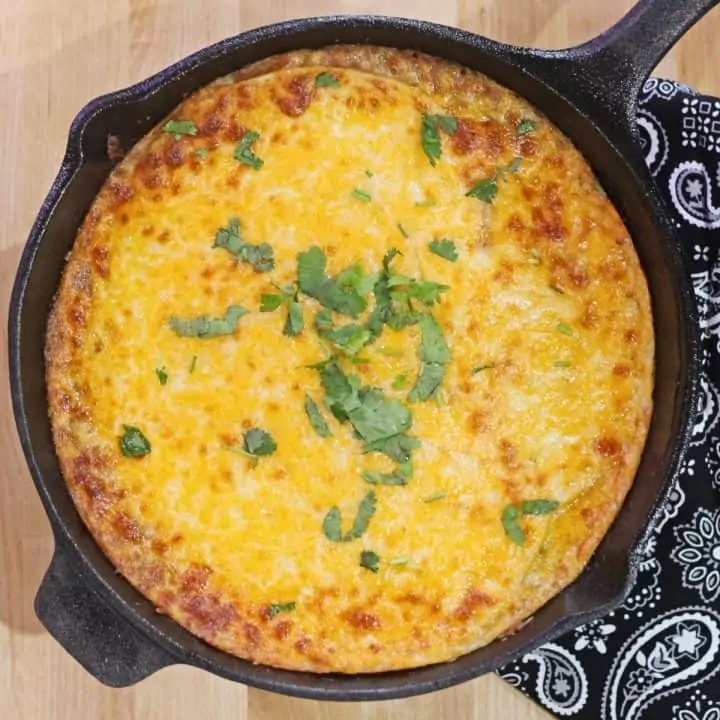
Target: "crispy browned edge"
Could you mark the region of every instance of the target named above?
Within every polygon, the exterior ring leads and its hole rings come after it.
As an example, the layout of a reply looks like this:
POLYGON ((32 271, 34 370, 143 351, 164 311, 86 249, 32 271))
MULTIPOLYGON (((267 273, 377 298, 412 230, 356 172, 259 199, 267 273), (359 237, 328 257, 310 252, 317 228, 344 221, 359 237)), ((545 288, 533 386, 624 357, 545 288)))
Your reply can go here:
MULTIPOLYGON (((74 387, 70 365, 73 352, 84 344, 84 326, 92 296, 93 273, 102 276, 106 259, 92 243, 95 228, 105 213, 114 211, 128 199, 128 186, 121 181, 130 174, 156 134, 158 129, 141 140, 109 177, 84 222, 70 253, 48 324, 46 346, 48 402, 54 441, 64 477, 82 518, 107 556, 136 588, 154 602, 159 612, 168 614, 193 633, 221 649, 259 663, 295 670, 354 672, 371 672, 419 666, 453 658, 480 645, 471 642, 438 652, 418 646, 377 653, 356 644, 351 653, 335 653, 333 648, 294 632, 292 621, 285 617, 269 618, 266 605, 238 608, 209 583, 211 568, 191 567, 181 572, 163 561, 163 548, 143 541, 143 528, 119 509, 122 492, 114 483, 114 459, 103 448, 83 442, 84 431, 92 430, 92 410, 83 404, 83 388, 74 387)), ((650 406, 637 427, 637 442, 625 448, 624 456, 614 465, 615 471, 604 483, 596 483, 556 520, 518 594, 520 601, 494 620, 494 630, 484 634, 484 640, 511 632, 579 575, 616 516, 633 481, 644 444, 651 413, 650 406)), ((458 107, 479 91, 496 96, 510 92, 474 71, 415 52, 367 46, 337 46, 315 51, 303 50, 269 58, 216 82, 239 81, 287 67, 318 66, 354 68, 399 80, 435 93, 452 92, 458 107)), ((649 323, 650 306, 646 283, 640 272, 639 297, 649 323)), ((575 163, 584 162, 568 141, 566 149, 575 163)), ((652 336, 648 338, 645 361, 651 363, 653 349, 652 336)), ((358 610, 356 628, 363 631, 364 614, 358 610)), ((468 604, 483 603, 483 598, 468 597, 468 604)))

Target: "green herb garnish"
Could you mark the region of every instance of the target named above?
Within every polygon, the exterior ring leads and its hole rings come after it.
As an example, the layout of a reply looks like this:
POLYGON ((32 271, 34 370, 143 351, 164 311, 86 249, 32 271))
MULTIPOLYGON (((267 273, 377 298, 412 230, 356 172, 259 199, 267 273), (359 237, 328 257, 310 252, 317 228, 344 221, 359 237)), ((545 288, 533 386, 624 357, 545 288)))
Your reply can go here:
POLYGON ((446 498, 446 492, 438 491, 427 496, 423 498, 423 502, 427 503, 431 503, 446 498))
POLYGON ((155 373, 160 383, 163 386, 167 383, 168 377, 164 366, 155 369, 155 373))
POLYGON ((466 197, 473 197, 489 204, 493 202, 498 192, 498 186, 496 177, 485 179, 479 181, 466 193, 466 197))
POLYGON ((572 367, 572 363, 570 361, 566 360, 561 360, 553 363, 553 366, 557 368, 568 368, 572 367))
POLYGON ((260 312, 266 313, 267 312, 272 312, 278 309, 284 303, 284 297, 280 294, 266 294, 264 292, 261 296, 260 312))
POLYGON ((501 520, 507 537, 513 542, 519 545, 524 544, 525 537, 525 533, 519 523, 520 518, 525 515, 532 515, 536 516, 549 514, 555 511, 560 505, 559 501, 542 499, 536 499, 532 500, 526 500, 521 502, 519 508, 515 505, 507 505, 503 511, 501 520))
POLYGON ((151 451, 151 445, 149 441, 137 427, 127 425, 123 424, 124 431, 123 435, 119 437, 120 450, 125 457, 142 457, 148 455, 151 451))
POLYGON ((296 336, 301 333, 304 327, 304 319, 302 307, 296 297, 288 302, 288 313, 283 330, 283 335, 291 337, 296 336))
POLYGON ((418 351, 418 357, 421 361, 420 373, 416 382, 408 397, 409 402, 422 401, 438 397, 438 392, 445 373, 445 365, 450 362, 451 356, 449 348, 443 334, 442 329, 433 316, 427 314, 422 316, 419 321, 421 329, 421 342, 418 351))
POLYGON ((408 238, 409 237, 409 233, 405 230, 404 226, 400 223, 398 223, 397 227, 401 234, 404 238, 408 238))
POLYGON ((421 446, 420 441, 415 437, 404 434, 397 434, 384 439, 365 444, 363 448, 363 453, 377 452, 384 454, 396 462, 401 464, 409 461, 413 450, 421 446))
POLYGON ((176 140, 180 138, 183 135, 196 136, 198 132, 198 127, 192 120, 168 120, 162 128, 162 131, 173 135, 176 140))
POLYGON ((169 327, 179 336, 206 339, 233 334, 241 317, 249 312, 240 305, 232 305, 227 308, 224 317, 212 318, 208 316, 201 316, 193 318, 182 318, 171 316, 168 322, 169 327))
POLYGON ((533 132, 537 129, 538 125, 537 121, 530 119, 523 119, 517 127, 516 132, 517 137, 521 137, 525 135, 533 132))
POLYGON ((358 188, 353 188, 350 194, 355 198, 363 202, 369 202, 373 199, 370 194, 358 188))
POLYGON ((376 485, 403 486, 407 484, 408 478, 400 472, 385 473, 371 472, 364 472, 362 473, 364 480, 370 484, 376 485))
POLYGON ((514 173, 518 170, 522 163, 522 158, 516 156, 508 165, 505 169, 505 172, 510 173, 514 173))
POLYGON ((255 245, 247 242, 243 239, 240 228, 240 223, 238 217, 233 217, 228 222, 227 226, 217 230, 212 248, 222 248, 236 256, 239 261, 252 265, 255 271, 261 273, 271 271, 274 267, 274 255, 272 247, 266 243, 255 245))
POLYGON ((472 368, 471 372, 473 375, 488 369, 494 369, 497 365, 494 363, 488 363, 472 368))
POLYGON ((244 440, 242 448, 242 453, 254 459, 253 468, 257 463, 259 458, 273 454, 277 448, 277 444, 268 432, 259 428, 252 428, 244 433, 244 440))
POLYGON ((430 251, 435 254, 451 262, 455 262, 458 258, 457 250, 454 241, 450 239, 433 239, 428 246, 430 251))
POLYGON ((376 509, 377 499, 374 490, 370 490, 361 501, 352 527, 346 534, 342 535, 342 516, 340 510, 334 505, 327 513, 323 522, 323 532, 328 540, 335 542, 349 542, 362 536, 367 529, 376 509))
POLYGON ((423 114, 421 124, 421 140, 422 148, 431 165, 435 167, 442 154, 442 149, 439 128, 448 134, 452 134, 456 132, 458 128, 458 122, 456 117, 452 116, 423 114))
POLYGON ((255 170, 259 170, 263 166, 264 161, 255 155, 252 146, 261 136, 257 131, 247 131, 238 143, 234 152, 233 157, 240 162, 249 166, 255 170))
POLYGON ((296 606, 296 602, 292 602, 282 603, 272 603, 268 605, 268 613, 271 620, 275 618, 278 614, 295 610, 296 606))
POLYGON ((425 401, 432 398, 437 398, 442 381, 444 379, 445 369, 444 365, 436 363, 422 363, 420 373, 414 386, 408 396, 408 400, 412 402, 425 401))
POLYGON ((323 72, 316 76, 315 80, 315 84, 317 88, 324 87, 340 88, 340 83, 336 77, 332 73, 328 72, 323 72))
POLYGON ((361 552, 360 559, 360 566, 369 570, 374 573, 378 573, 380 559, 379 555, 372 551, 367 551, 365 550, 361 552))
POLYGON ((372 178, 374 176, 374 172, 372 170, 368 169, 366 169, 365 172, 368 178, 372 178))
POLYGON ((332 435, 330 428, 322 416, 318 407, 310 395, 306 394, 305 399, 305 411, 313 428, 319 436, 324 438, 332 435))
POLYGON ((298 281, 300 291, 317 300, 324 306, 336 312, 355 318, 366 308, 367 302, 360 293, 350 284, 342 287, 337 278, 331 278, 327 276, 326 271, 327 258, 323 250, 317 246, 313 246, 307 251, 298 254, 298 281))
POLYGON ((391 385, 392 389, 397 390, 402 390, 406 386, 407 378, 404 373, 399 375, 392 381, 391 385))
POLYGON ((197 355, 194 355, 192 359, 189 368, 189 373, 191 374, 195 372, 197 361, 197 355))
POLYGON ((568 336, 572 336, 573 332, 572 328, 564 322, 557 323, 556 330, 559 332, 568 336))
POLYGON ((196 156, 201 158, 205 157, 209 154, 209 150, 205 148, 201 148, 195 151, 196 156))

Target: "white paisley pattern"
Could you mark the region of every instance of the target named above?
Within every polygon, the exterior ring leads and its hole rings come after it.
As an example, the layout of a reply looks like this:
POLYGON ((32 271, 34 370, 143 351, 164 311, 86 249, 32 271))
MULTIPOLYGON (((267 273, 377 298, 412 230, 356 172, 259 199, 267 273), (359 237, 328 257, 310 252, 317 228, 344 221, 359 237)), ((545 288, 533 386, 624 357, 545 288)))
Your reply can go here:
POLYGON ((683 706, 677 705, 673 706, 673 711, 672 720, 720 720, 720 703, 711 700, 702 692, 695 690, 686 701, 683 706))
POLYGON ((694 686, 710 678, 720 670, 720 614, 708 608, 680 608, 655 618, 629 638, 616 657, 605 685, 603 695, 602 720, 637 720, 649 706, 666 696, 694 686))
POLYGON ((581 664, 574 655, 563 647, 554 643, 548 643, 543 646, 529 653, 523 658, 523 662, 534 661, 539 664, 539 668, 536 685, 536 692, 541 703, 553 713, 564 716, 575 714, 586 705, 588 694, 588 686, 587 677, 581 664))
POLYGON ((678 525, 674 530, 678 543, 671 553, 671 559, 682 565, 682 582, 685 587, 696 590, 705 602, 713 604, 720 596, 720 508, 712 512, 700 507, 694 515, 691 523, 678 525))
POLYGON ((711 230, 720 228, 720 207, 716 207, 713 203, 713 196, 720 194, 717 180, 713 181, 707 167, 702 163, 695 161, 686 161, 678 165, 671 174, 669 184, 670 195, 675 208, 686 221, 699 228, 711 230))

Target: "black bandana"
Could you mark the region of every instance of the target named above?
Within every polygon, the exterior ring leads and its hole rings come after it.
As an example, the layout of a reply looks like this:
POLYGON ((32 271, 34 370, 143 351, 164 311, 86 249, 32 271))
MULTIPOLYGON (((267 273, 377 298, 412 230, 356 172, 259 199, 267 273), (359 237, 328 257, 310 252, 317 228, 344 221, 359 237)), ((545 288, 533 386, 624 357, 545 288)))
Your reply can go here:
POLYGON ((654 78, 647 81, 640 99, 637 119, 647 165, 666 198, 691 278, 699 311, 702 349, 700 396, 693 423, 691 447, 673 483, 665 506, 654 522, 652 531, 644 547, 638 580, 626 602, 614 612, 541 647, 500 671, 501 676, 557 717, 612 720, 720 720, 720 134, 720 100, 699 95, 686 86, 654 78))

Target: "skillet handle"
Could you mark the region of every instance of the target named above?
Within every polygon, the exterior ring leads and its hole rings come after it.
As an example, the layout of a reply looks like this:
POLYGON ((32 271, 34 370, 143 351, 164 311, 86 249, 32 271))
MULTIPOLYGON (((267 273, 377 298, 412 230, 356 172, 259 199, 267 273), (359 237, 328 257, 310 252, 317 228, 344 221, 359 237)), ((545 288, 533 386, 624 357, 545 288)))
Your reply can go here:
POLYGON ((634 7, 612 27, 594 39, 568 50, 532 53, 539 64, 538 73, 545 82, 575 103, 583 111, 596 117, 604 117, 612 126, 620 122, 634 134, 637 99, 645 81, 656 66, 672 47, 693 25, 718 4, 720 0, 638 0, 634 7))
POLYGON ((69 552, 58 545, 35 598, 35 612, 41 623, 62 647, 87 671, 103 684, 113 687, 125 687, 136 683, 164 667, 177 663, 175 659, 144 638, 97 597, 71 560, 69 552))

